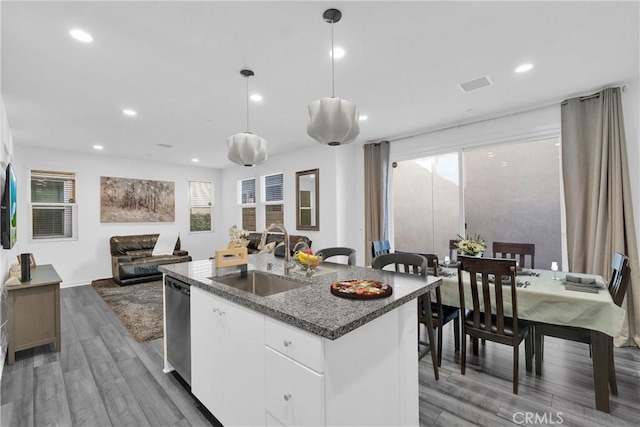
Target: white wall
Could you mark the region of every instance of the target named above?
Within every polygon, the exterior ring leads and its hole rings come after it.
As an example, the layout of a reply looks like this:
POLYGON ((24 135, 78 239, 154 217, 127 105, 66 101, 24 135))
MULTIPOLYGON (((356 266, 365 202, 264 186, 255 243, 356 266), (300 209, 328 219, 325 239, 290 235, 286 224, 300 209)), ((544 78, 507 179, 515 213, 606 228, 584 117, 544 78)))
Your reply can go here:
POLYGON ((12 250, 5 252, 13 263, 17 262, 16 255, 25 252, 33 253, 38 264, 52 264, 63 280, 62 287, 87 284, 93 280, 112 276, 109 246, 109 237, 116 235, 122 235, 156 233, 164 231, 176 231, 180 233, 182 248, 188 251, 194 259, 205 259, 212 255, 216 247, 227 244, 227 228, 215 222, 221 215, 221 204, 217 196, 221 194, 220 171, 206 168, 177 166, 147 161, 136 161, 100 155, 81 154, 16 145, 13 163, 18 182, 18 242, 12 250), (28 190, 30 169, 75 172, 77 189, 78 240, 29 242, 29 211, 28 190), (100 180, 101 176, 168 181, 175 181, 175 223, 100 223, 100 180), (189 233, 188 184, 189 180, 214 181, 214 232, 204 233, 189 233))

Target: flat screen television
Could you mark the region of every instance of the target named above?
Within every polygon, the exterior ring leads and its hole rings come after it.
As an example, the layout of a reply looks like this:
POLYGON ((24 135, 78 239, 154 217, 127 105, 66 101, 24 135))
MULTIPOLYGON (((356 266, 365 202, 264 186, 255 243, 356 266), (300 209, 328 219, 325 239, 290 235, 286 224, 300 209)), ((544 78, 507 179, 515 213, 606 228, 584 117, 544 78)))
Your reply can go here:
POLYGON ((0 217, 1 227, 1 235, 2 247, 6 249, 11 249, 15 244, 17 240, 17 180, 11 164, 6 166, 4 188, 1 201, 1 213, 0 217))

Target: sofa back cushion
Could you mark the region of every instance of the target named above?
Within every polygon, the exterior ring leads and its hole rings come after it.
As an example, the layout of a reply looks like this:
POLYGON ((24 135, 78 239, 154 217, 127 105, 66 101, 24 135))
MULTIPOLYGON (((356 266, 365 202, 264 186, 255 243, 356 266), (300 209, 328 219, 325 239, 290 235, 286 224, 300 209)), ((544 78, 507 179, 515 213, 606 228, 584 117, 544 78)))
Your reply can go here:
MULTIPOLYGON (((114 236, 110 238, 110 251, 112 256, 118 256, 131 255, 131 252, 136 251, 144 251, 148 250, 150 255, 157 241, 159 234, 144 234, 141 235, 114 236)), ((175 245, 175 250, 180 250, 180 239, 178 238, 175 245)))
MULTIPOLYGON (((262 233, 253 232, 246 238, 249 240, 248 249, 251 249, 257 252, 260 241, 262 233)), ((306 243, 310 248, 312 243, 307 236, 299 235, 289 235, 290 249, 292 250, 297 242, 302 241, 306 243)), ((284 234, 280 233, 269 233, 266 240, 266 244, 273 242, 275 242, 277 247, 279 243, 283 242, 284 238, 284 234)))

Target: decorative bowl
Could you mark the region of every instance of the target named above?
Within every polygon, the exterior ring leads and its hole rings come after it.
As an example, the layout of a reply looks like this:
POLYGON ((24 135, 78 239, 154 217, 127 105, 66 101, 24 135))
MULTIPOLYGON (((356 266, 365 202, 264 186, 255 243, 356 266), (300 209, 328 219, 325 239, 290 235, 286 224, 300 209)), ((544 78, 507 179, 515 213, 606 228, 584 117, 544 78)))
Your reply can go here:
POLYGON ((314 269, 318 267, 324 261, 322 256, 306 254, 306 253, 299 251, 294 253, 293 259, 296 263, 301 269, 305 271, 314 269))

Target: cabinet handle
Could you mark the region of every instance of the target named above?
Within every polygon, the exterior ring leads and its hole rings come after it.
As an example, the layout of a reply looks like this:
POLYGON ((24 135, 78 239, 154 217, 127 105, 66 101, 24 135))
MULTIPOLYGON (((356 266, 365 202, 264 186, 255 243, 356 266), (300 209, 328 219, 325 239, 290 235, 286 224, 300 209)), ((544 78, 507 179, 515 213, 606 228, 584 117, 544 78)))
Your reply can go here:
POLYGON ((283 344, 285 347, 289 347, 292 343, 291 340, 285 340, 284 339, 283 344))
POLYGON ((225 313, 224 311, 220 310, 218 310, 218 312, 219 316, 223 316, 225 313))
POLYGON ((215 313, 219 311, 217 308, 212 308, 212 312, 215 313))
POLYGON ((287 393, 283 395, 283 397, 285 401, 289 401, 292 397, 291 393, 287 393))

